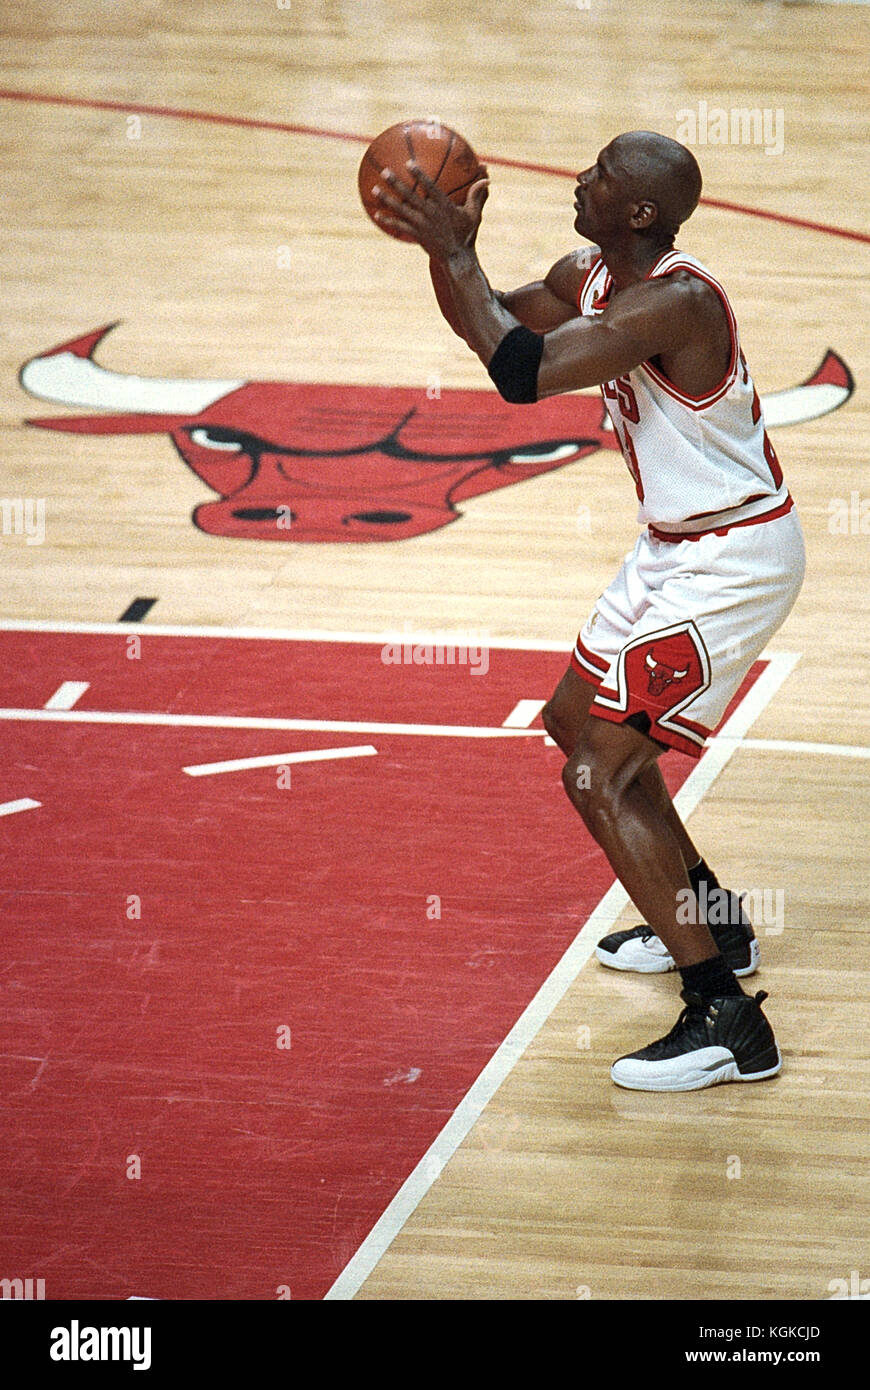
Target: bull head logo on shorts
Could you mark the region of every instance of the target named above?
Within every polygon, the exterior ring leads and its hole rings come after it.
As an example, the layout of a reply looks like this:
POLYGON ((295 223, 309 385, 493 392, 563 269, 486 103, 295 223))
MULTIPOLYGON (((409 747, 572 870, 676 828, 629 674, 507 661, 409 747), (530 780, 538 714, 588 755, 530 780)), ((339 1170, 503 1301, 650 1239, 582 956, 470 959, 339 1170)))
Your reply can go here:
POLYGON ((671 684, 684 680, 690 671, 688 665, 683 669, 677 669, 658 659, 653 652, 647 652, 645 659, 645 665, 649 673, 648 686, 649 693, 655 696, 660 695, 671 684))

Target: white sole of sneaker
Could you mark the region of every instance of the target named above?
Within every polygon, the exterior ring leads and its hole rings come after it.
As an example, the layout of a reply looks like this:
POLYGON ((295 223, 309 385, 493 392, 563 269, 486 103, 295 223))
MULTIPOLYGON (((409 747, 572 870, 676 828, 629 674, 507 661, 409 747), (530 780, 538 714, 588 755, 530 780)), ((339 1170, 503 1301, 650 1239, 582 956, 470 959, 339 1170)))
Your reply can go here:
POLYGON ((609 968, 632 973, 667 973, 676 969, 675 962, 669 954, 657 956, 647 952, 643 956, 637 955, 627 959, 623 952, 608 952, 596 947, 596 956, 600 963, 609 968), (620 954, 623 954, 623 960, 619 959, 620 954))
POLYGON ((727 1082, 747 1082, 765 1080, 781 1072, 782 1058, 777 1048, 777 1065, 761 1072, 741 1073, 731 1052, 723 1048, 712 1047, 700 1050, 684 1060, 687 1064, 679 1074, 674 1074, 672 1062, 646 1063, 630 1058, 619 1059, 611 1068, 611 1078, 616 1084, 628 1089, 661 1092, 692 1091, 727 1082))
MULTIPOLYGON (((607 952, 596 946, 596 956, 600 963, 608 968, 634 973, 667 973, 677 970, 676 964, 670 955, 657 955, 647 952, 619 960, 620 952, 607 952)), ((758 969, 760 962, 760 950, 757 940, 753 939, 750 944, 750 962, 747 966, 734 970, 735 977, 741 978, 754 974, 758 969)), ((638 952, 645 950, 641 945, 638 952)))

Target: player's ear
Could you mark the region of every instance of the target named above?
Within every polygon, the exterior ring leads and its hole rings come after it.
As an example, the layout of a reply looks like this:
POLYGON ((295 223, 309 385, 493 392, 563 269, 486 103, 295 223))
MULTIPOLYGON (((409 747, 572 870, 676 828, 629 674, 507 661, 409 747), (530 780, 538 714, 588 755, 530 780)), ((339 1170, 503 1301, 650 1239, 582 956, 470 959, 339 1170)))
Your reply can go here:
POLYGON ((658 210, 655 202, 645 201, 636 206, 631 216, 631 223, 634 230, 642 230, 651 225, 656 219, 658 215, 658 210))

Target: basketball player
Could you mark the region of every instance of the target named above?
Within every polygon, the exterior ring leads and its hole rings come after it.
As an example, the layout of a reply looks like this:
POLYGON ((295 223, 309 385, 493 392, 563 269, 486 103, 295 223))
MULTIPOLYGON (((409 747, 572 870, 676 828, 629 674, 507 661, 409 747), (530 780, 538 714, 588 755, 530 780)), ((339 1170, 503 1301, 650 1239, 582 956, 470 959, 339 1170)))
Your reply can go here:
POLYGON ((735 895, 721 889, 678 817, 656 762, 667 747, 698 756, 750 666, 788 615, 803 582, 804 552, 800 527, 763 422, 760 403, 739 344, 733 311, 722 288, 698 261, 674 248, 675 235, 700 200, 701 174, 692 153, 671 139, 646 131, 615 137, 577 178, 574 229, 595 248, 569 253, 541 281, 504 294, 492 291, 474 249, 489 182, 477 181, 459 209, 412 163, 423 192, 414 192, 406 171, 384 171, 378 222, 412 235, 428 254, 437 301, 447 321, 480 357, 504 399, 520 404, 599 384, 639 500, 638 519, 646 525, 615 579, 599 598, 578 639, 569 667, 543 712, 545 727, 567 757, 562 778, 569 797, 647 924, 603 939, 598 959, 618 969, 680 972, 685 1009, 667 1036, 615 1062, 610 1075, 622 1087, 661 1091, 694 1090, 720 1082, 760 1080, 779 1073, 782 1058, 761 1004, 767 995, 746 996, 737 978, 757 969, 759 946, 735 895))

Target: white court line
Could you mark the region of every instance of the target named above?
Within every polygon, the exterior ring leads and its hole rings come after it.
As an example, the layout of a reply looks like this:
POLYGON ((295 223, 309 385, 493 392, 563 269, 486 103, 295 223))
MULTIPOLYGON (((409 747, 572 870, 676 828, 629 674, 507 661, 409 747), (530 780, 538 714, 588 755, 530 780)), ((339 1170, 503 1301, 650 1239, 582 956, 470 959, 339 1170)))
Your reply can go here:
POLYGON ((28 798, 22 798, 20 799, 0 804, 0 816, 10 815, 27 810, 40 807, 42 803, 38 801, 28 798))
MULTIPOLYGON (((327 642, 378 645, 425 641, 429 633, 428 629, 385 630, 369 633, 338 630, 166 625, 143 623, 97 623, 44 620, 8 619, 0 621, 0 631, 96 635, 175 636, 189 638, 222 638, 267 641, 327 642)), ((573 642, 518 638, 491 638, 486 634, 477 634, 485 637, 484 646, 491 650, 514 650, 564 653, 567 662, 573 649, 573 642)), ((443 641, 453 635, 459 637, 463 635, 463 628, 438 627, 438 634, 443 641)))
POLYGON ((546 701, 533 699, 520 699, 503 723, 504 728, 528 728, 543 708, 546 701))
MULTIPOLYGON (((364 721, 330 721, 257 718, 253 717, 188 715, 144 712, 80 711, 45 707, 41 709, 0 708, 0 721, 72 722, 81 723, 207 728, 219 728, 360 734, 385 734, 475 738, 540 737, 547 745, 556 746, 544 730, 521 727, 507 725, 496 727, 456 725, 395 724, 364 721)), ((708 754, 717 745, 726 743, 752 749, 838 756, 860 759, 870 758, 870 748, 866 747, 804 741, 751 739, 723 734, 707 739, 708 754)), ((533 719, 545 701, 519 701, 522 705, 536 706, 533 719)), ((763 658, 767 660, 780 660, 787 654, 778 654, 776 658, 763 658)))
MULTIPOLYGON (((737 742, 744 748, 782 752, 792 752, 863 759, 870 758, 870 747, 832 744, 795 740, 743 739, 730 739, 731 742, 737 742)), ((720 735, 708 742, 717 742, 726 736, 720 735)))
MULTIPOLYGON (((618 881, 612 885, 448 1121, 324 1297, 328 1300, 352 1300, 388 1249, 513 1068, 557 1006, 592 953, 601 935, 608 933, 630 900, 618 881)), ((726 724, 721 741, 716 740, 693 769, 674 801, 682 818, 690 816, 732 756, 746 731, 760 715, 799 660, 797 654, 777 654, 759 658, 769 663, 726 724)))
POLYGON ((371 745, 362 745, 339 749, 323 749, 264 756, 187 766, 181 769, 190 776, 203 776, 235 771, 278 766, 286 764, 330 760, 360 756, 374 755, 378 750, 371 745))
POLYGON ((61 711, 20 708, 0 708, 0 720, 15 722, 37 722, 229 729, 274 730, 304 732, 333 732, 353 734, 389 734, 476 738, 543 738, 544 730, 457 725, 397 724, 367 721, 316 720, 172 714, 155 712, 99 711, 61 711))
POLYGON ((89 688, 89 682, 64 681, 45 704, 44 708, 50 710, 70 710, 89 688))

